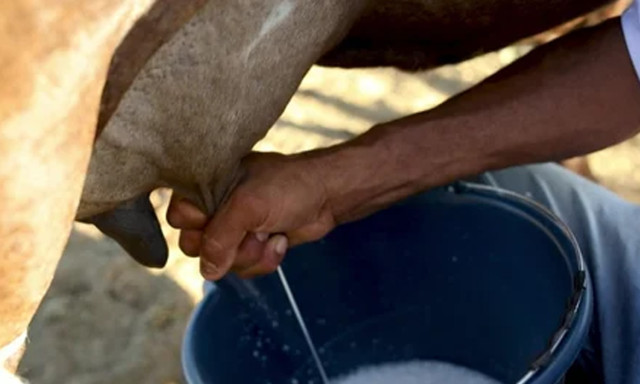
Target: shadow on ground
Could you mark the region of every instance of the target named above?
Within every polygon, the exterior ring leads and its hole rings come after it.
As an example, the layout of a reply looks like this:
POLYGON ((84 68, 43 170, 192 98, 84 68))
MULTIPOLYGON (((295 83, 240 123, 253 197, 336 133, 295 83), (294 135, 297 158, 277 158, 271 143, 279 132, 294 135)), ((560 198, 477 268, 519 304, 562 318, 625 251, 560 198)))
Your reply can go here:
POLYGON ((134 263, 109 239, 90 236, 74 231, 58 269, 53 284, 31 326, 28 348, 19 368, 20 373, 34 384, 56 384, 63 383, 86 384, 119 383, 181 383, 180 348, 184 329, 193 306, 191 297, 173 280, 163 275, 156 275, 134 263))

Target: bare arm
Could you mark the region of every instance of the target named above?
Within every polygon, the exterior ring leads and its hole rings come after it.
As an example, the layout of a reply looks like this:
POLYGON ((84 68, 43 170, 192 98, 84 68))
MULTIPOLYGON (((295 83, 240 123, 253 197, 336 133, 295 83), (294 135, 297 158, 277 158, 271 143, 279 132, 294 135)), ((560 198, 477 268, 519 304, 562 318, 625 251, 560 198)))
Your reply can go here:
POLYGON ((273 270, 285 254, 278 246, 295 244, 320 238, 338 223, 356 219, 412 194, 473 174, 514 165, 567 158, 609 146, 636 134, 640 125, 640 86, 629 57, 618 18, 595 28, 572 34, 535 51, 479 85, 432 110, 375 127, 360 137, 348 143, 291 157, 272 155, 252 155, 245 163, 247 176, 227 202, 208 224, 206 218, 184 204, 174 204, 169 212, 169 222, 182 229, 181 245, 185 252, 195 255, 200 254, 204 277, 216 280, 230 269, 248 276, 273 270), (255 233, 281 233, 263 242, 255 233))
POLYGON ((640 127, 640 87, 626 48, 619 21, 615 19, 595 28, 578 32, 539 49, 470 90, 450 100, 436 109, 378 126, 348 144, 308 155, 325 165, 320 168, 329 171, 323 176, 328 188, 333 213, 340 222, 354 218, 413 193, 487 170, 528 163, 558 160, 598 150, 617 143, 637 133, 640 127))

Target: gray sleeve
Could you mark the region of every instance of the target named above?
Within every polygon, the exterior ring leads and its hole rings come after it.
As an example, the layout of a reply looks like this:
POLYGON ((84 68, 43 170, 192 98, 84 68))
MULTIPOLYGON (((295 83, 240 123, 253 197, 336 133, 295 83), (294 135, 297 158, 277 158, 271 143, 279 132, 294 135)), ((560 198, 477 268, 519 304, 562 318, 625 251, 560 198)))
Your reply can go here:
POLYGON ((630 7, 624 12, 621 18, 622 27, 627 47, 637 75, 640 81, 640 3, 636 0, 634 0, 630 7))

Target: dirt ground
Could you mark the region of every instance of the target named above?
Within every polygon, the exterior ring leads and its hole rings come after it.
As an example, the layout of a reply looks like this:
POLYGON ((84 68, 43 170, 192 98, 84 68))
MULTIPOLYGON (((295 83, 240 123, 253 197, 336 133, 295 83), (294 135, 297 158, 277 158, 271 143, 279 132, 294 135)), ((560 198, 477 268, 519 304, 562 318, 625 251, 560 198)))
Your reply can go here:
MULTIPOLYGON (((194 305, 201 299, 201 281, 195 260, 184 257, 176 247, 176 234, 164 224, 171 247, 170 265, 162 271, 151 271, 134 264, 113 241, 105 238, 89 226, 77 225, 70 239, 51 288, 31 326, 28 349, 20 367, 21 373, 34 384, 163 383, 182 383, 180 348, 184 329, 194 305)), ((527 51, 528 47, 512 47, 462 64, 415 75, 389 70, 332 70, 314 67, 305 79, 299 91, 280 120, 256 149, 290 153, 327 145, 345 140, 369 128, 372 124, 433 107, 451 95, 466 89, 527 51)), ((627 198, 640 202, 640 137, 590 156, 593 171, 602 182, 627 198)), ((164 190, 154 196, 160 216, 164 217, 168 195, 164 190)))

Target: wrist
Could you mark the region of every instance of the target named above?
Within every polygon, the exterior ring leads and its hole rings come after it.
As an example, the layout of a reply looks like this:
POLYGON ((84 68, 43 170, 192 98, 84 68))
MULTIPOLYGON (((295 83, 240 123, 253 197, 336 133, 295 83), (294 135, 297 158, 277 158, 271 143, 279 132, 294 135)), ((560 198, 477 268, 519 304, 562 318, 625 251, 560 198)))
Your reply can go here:
POLYGON ((362 217, 412 195, 492 168, 491 145, 470 145, 483 141, 471 136, 483 134, 479 129, 454 129, 448 119, 435 120, 425 114, 375 126, 365 134, 349 142, 327 148, 303 153, 303 159, 311 164, 309 168, 316 172, 324 187, 327 203, 337 223, 348 222, 362 217))

